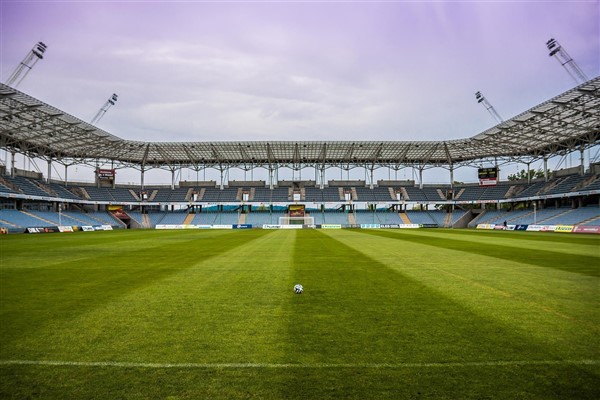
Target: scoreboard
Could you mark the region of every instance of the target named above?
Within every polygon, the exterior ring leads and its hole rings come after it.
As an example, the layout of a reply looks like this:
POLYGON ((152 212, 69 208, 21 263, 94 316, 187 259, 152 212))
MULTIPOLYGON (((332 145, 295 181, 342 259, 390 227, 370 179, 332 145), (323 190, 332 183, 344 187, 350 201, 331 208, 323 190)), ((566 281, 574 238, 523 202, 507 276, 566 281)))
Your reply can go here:
POLYGON ((491 167, 487 168, 478 168, 478 175, 480 186, 485 186, 496 185, 498 180, 498 167, 491 167))
POLYGON ((305 215, 305 205, 303 204, 294 204, 288 206, 289 217, 304 217, 305 215))
POLYGON ((115 169, 102 169, 98 168, 96 171, 98 179, 101 180, 114 180, 115 176, 115 169))

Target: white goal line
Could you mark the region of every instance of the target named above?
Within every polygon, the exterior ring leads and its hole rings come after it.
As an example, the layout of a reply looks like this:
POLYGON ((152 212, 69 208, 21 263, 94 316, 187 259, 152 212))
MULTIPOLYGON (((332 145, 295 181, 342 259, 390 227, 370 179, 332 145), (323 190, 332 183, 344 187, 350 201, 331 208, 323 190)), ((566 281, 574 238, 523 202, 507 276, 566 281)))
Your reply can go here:
POLYGON ((600 365, 600 360, 521 360, 458 362, 402 363, 309 363, 305 364, 297 363, 156 363, 134 362, 102 361, 95 362, 89 361, 67 361, 45 360, 0 360, 0 366, 23 365, 46 366, 106 367, 127 368, 153 368, 157 369, 166 368, 193 369, 232 369, 255 368, 293 369, 346 368, 357 368, 378 369, 387 368, 391 369, 412 368, 445 368, 468 367, 525 366, 560 365, 600 365))

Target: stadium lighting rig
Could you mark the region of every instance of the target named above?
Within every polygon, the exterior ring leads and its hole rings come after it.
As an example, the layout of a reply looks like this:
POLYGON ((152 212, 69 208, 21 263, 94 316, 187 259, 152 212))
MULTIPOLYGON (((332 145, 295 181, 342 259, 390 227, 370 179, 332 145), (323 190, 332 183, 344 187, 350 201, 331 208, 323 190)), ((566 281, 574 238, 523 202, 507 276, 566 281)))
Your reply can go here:
POLYGON ((111 97, 104 104, 93 118, 90 123, 92 125, 98 122, 105 114, 111 106, 114 106, 118 98, 117 94, 113 93, 111 97))
POLYGON ((17 88, 38 61, 42 59, 47 47, 43 42, 38 42, 33 48, 27 55, 7 80, 6 84, 14 88, 17 88))
POLYGON ((483 95, 479 90, 475 94, 476 99, 478 103, 483 104, 484 106, 487 110, 498 123, 504 122, 504 120, 503 119, 491 104, 483 95))
POLYGON ((546 42, 547 47, 550 52, 549 55, 551 57, 555 57, 558 61, 575 81, 577 84, 581 84, 587 82, 588 78, 578 65, 575 62, 561 45, 554 39, 552 38, 546 42))

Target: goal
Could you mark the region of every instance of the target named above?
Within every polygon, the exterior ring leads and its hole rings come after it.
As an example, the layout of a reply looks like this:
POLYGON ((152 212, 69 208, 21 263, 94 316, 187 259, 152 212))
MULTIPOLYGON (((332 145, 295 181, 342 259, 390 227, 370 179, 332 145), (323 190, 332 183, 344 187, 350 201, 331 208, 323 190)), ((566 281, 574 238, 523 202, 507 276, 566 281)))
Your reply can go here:
POLYGON ((301 216, 295 217, 286 216, 284 217, 279 217, 279 225, 314 225, 314 217, 305 216, 301 216))

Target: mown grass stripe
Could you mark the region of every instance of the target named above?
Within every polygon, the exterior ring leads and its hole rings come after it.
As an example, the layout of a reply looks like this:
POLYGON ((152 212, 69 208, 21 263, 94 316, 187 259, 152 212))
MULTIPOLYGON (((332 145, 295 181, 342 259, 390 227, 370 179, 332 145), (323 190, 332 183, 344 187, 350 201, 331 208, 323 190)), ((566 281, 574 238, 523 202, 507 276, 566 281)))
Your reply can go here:
POLYGON ((425 229, 409 232, 412 234, 441 238, 451 238, 457 240, 463 240, 475 246, 480 243, 501 245, 519 248, 524 251, 528 249, 533 252, 540 251, 540 248, 544 248, 548 247, 553 251, 558 253, 589 256, 590 255, 600 257, 600 237, 588 237, 582 238, 581 235, 571 235, 568 237, 563 234, 557 234, 537 232, 503 231, 491 231, 493 235, 486 235, 487 232, 480 230, 466 234, 456 233, 456 230, 446 229, 425 229), (524 237, 535 236, 538 240, 525 240, 524 237), (563 239, 558 241, 555 238, 563 239))
MULTIPOLYGON (((19 342, 29 335, 37 336, 39 331, 49 327, 53 330, 62 325, 69 326, 69 322, 103 307, 111 302, 159 282, 196 265, 200 261, 217 259, 239 247, 253 242, 272 233, 267 231, 244 231, 233 236, 236 240, 228 240, 220 234, 207 236, 202 231, 183 235, 175 241, 156 240, 154 245, 142 242, 129 248, 121 248, 116 240, 112 252, 92 256, 85 262, 72 262, 71 257, 81 249, 73 248, 71 239, 60 242, 60 264, 65 268, 58 268, 56 261, 50 266, 43 265, 38 268, 12 269, 0 269, 0 277, 2 293, 0 335, 4 342, 0 352, 9 348, 8 343, 19 342)), ((10 251, 23 252, 21 247, 13 247, 10 251)), ((93 236, 87 236, 90 242, 94 241, 93 236)))
POLYGON ((449 237, 438 237, 429 235, 417 234, 405 231, 395 232, 380 230, 365 230, 359 232, 367 234, 399 240, 451 250, 470 253, 500 259, 547 268, 551 268, 596 277, 600 277, 600 255, 585 255, 567 254, 550 250, 538 251, 493 243, 471 243, 467 240, 454 239, 449 237))
MULTIPOLYGON (((534 359, 543 359, 547 349, 541 344, 515 330, 511 324, 495 320, 491 314, 475 312, 456 298, 426 284, 372 255, 367 255, 339 238, 344 232, 300 231, 295 246, 294 275, 305 288, 305 294, 291 297, 286 313, 289 326, 288 340, 289 349, 281 363, 344 363, 348 361, 368 363, 394 363, 399 360, 425 361, 424 353, 436 354, 441 358, 456 359, 489 359, 494 357, 512 359, 527 355, 534 359)), ((398 251, 393 246, 388 246, 391 255, 398 251)), ((569 358, 568 354, 555 354, 562 358, 569 358)), ((398 261, 403 258, 396 254, 398 261)), ((353 231, 346 235, 356 235, 353 231)))
POLYGON ((387 266, 449 297, 485 318, 491 318, 498 324, 508 327, 514 335, 518 334, 541 343, 571 343, 566 353, 551 353, 560 358, 572 358, 575 351, 576 357, 595 358, 598 354, 589 343, 594 343, 600 330, 598 323, 598 278, 580 274, 571 274, 560 270, 539 268, 500 260, 491 260, 476 254, 452 252, 410 242, 364 234, 366 230, 348 230, 333 233, 327 232, 342 242, 387 266))
POLYGON ((73 361, 51 360, 0 360, 1 366, 19 365, 50 366, 101 367, 130 368, 150 368, 159 369, 168 368, 191 369, 228 369, 261 368, 286 369, 355 368, 373 369, 384 368, 456 368, 522 366, 551 365, 600 365, 600 360, 583 359, 585 360, 503 360, 468 362, 432 362, 382 363, 310 363, 306 364, 296 363, 155 363, 133 362, 103 361, 73 361))

